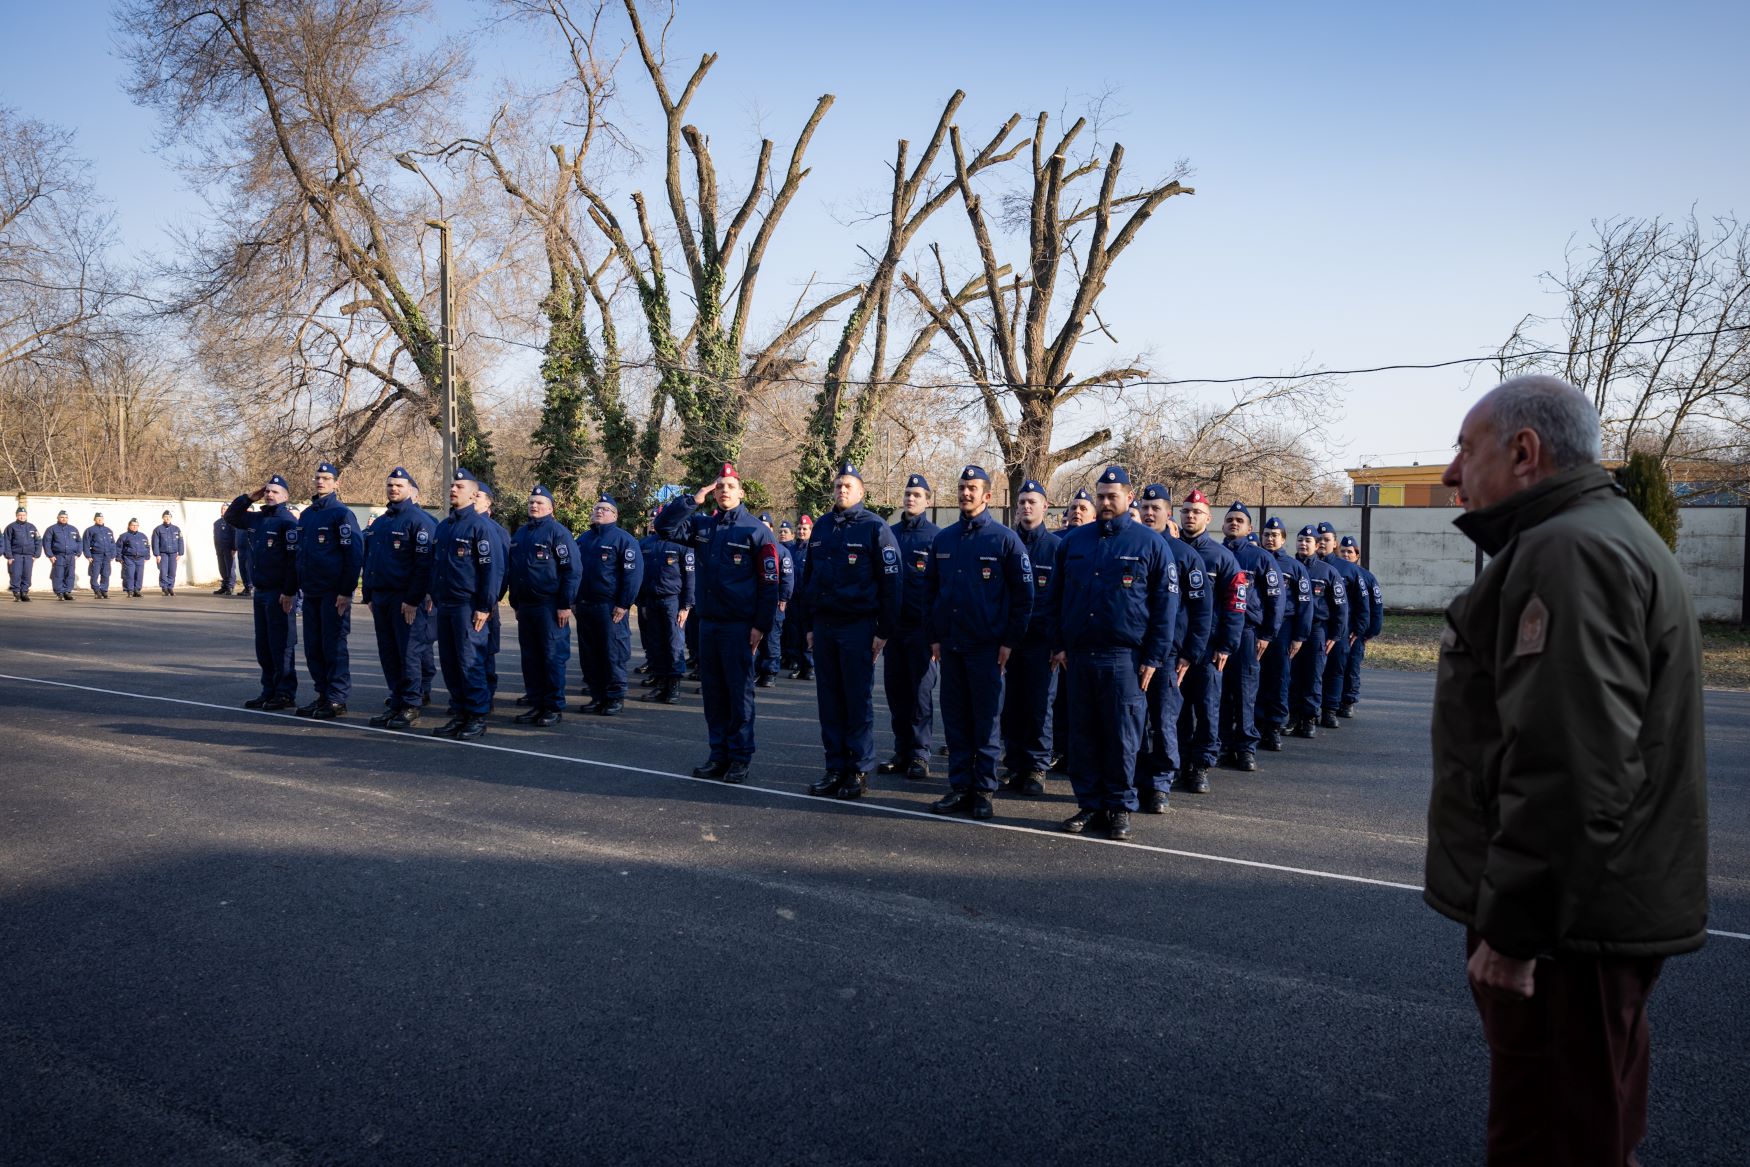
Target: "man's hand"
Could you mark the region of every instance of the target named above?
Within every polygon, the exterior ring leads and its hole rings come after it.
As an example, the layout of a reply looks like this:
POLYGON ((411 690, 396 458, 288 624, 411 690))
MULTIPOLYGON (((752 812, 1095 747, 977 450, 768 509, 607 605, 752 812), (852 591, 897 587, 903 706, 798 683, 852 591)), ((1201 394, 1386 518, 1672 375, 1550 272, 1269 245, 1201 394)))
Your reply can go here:
POLYGON ((1352 649, 1358 638, 1358 634, 1351 633, 1348 639, 1349 647, 1352 649))
POLYGON ((557 626, 563 629, 568 628, 572 617, 572 612, 570 608, 563 607, 559 607, 555 609, 556 622, 557 626))
POLYGON ((249 493, 247 496, 252 502, 259 502, 265 497, 265 487, 260 487, 249 493))
POLYGON ((428 613, 432 612, 434 608, 434 601, 428 594, 423 601, 423 608, 428 613))
POLYGON ((677 626, 684 629, 686 623, 691 609, 679 609, 677 612, 677 626))
POLYGON ((808 652, 812 653, 814 650, 814 635, 811 629, 805 635, 805 645, 808 652))
POLYGON ((1146 693, 1150 683, 1157 670, 1152 666, 1148 666, 1144 665, 1139 668, 1139 684, 1142 691, 1146 693))
POLYGON ((1256 642, 1256 660, 1261 661, 1263 656, 1266 654, 1271 642, 1268 640, 1260 640, 1256 642))
POLYGON ((1301 649, 1303 642, 1299 641, 1291 641, 1290 647, 1288 651, 1288 655, 1291 660, 1301 649))
MULTIPOLYGON (((879 636, 872 639, 872 662, 878 662, 887 641, 879 636)), ((812 652, 812 645, 810 649, 812 652)))
POLYGON ((335 609, 338 615, 345 615, 350 607, 352 602, 351 595, 337 595, 335 598, 335 609))
POLYGON ((1213 661, 1215 667, 1219 673, 1224 669, 1230 655, 1225 652, 1217 652, 1214 656, 1213 661))
POLYGON ((284 613, 289 614, 293 612, 296 601, 295 597, 283 595, 280 598, 280 605, 284 613))
POLYGON ((760 644, 764 638, 764 634, 756 628, 750 628, 749 633, 749 640, 750 652, 757 653, 760 644))
POLYGON ((931 652, 931 658, 933 662, 939 662, 941 658, 941 646, 939 642, 932 642, 930 646, 931 652))
POLYGON ((787 608, 787 601, 781 600, 777 604, 777 609, 780 613, 784 613, 787 608))
POLYGON ((1325 651, 1328 655, 1336 643, 1334 639, 1327 639, 1325 643, 1325 651))
POLYGON ((418 613, 418 606, 402 603, 400 606, 400 611, 405 624, 411 625, 414 621, 418 613))
POLYGON ((1182 686, 1183 680, 1190 667, 1190 662, 1182 657, 1178 662, 1176 670, 1176 683, 1182 686))
POLYGON ((710 484, 697 489, 693 496, 696 506, 702 506, 714 490, 714 484, 710 484))
POLYGON ((475 611, 473 614, 473 619, 472 623, 473 631, 477 633, 482 631, 486 628, 490 618, 490 611, 475 611))
POLYGON ((997 656, 997 661, 999 668, 999 673, 1006 673, 1006 666, 1013 650, 1008 646, 1002 645, 998 647, 997 656))
POLYGON ((625 617, 627 613, 627 609, 619 607, 615 607, 611 609, 611 622, 616 624, 621 622, 625 617))
POLYGON ((1467 962, 1467 974, 1471 984, 1484 993, 1529 999, 1534 995, 1535 981, 1534 976, 1535 960, 1520 960, 1503 955, 1492 948, 1486 940, 1481 940, 1467 962))
POLYGON ((1067 665, 1067 651, 1060 651, 1053 654, 1050 659, 1051 668, 1054 672, 1066 669, 1067 665))

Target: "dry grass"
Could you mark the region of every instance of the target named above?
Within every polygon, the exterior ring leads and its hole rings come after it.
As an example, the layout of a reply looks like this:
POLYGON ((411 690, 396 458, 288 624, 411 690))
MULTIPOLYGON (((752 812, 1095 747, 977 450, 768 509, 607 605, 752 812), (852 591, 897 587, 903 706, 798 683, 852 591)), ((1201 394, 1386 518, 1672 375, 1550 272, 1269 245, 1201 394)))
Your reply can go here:
MULTIPOLYGON (((1445 617, 1437 615, 1387 614, 1381 636, 1368 643, 1367 664, 1373 667, 1406 671, 1434 671, 1445 617)), ((1750 690, 1750 632, 1736 625, 1704 623, 1701 627, 1702 636, 1704 685, 1711 688, 1750 690)))

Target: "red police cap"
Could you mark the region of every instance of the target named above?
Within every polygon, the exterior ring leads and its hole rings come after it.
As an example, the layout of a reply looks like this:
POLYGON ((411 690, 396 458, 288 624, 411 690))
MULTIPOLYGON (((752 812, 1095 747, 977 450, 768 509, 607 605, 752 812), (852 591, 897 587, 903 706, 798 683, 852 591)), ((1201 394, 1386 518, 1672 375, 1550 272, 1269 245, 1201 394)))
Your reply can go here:
POLYGON ((1198 489, 1194 488, 1184 497, 1184 504, 1195 504, 1199 503, 1207 505, 1209 501, 1206 495, 1198 489))
POLYGON ((739 475, 732 462, 724 462, 719 478, 732 478, 739 479, 739 475))

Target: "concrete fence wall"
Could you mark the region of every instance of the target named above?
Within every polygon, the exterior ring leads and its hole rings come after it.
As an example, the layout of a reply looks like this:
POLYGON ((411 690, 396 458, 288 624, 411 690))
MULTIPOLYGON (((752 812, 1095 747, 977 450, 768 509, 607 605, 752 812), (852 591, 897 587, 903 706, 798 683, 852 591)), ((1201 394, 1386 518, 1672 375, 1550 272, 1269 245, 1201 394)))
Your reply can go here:
MULTIPOLYGON (((1458 508, 1356 507, 1286 507, 1251 505, 1256 523, 1274 515, 1289 528, 1290 547, 1300 527, 1324 520, 1362 540, 1366 564, 1380 580, 1390 610, 1439 611, 1474 580, 1480 561, 1475 547, 1453 524, 1458 508)), ((1750 512, 1743 507, 1682 507, 1678 557, 1701 619, 1740 622, 1746 615, 1746 579, 1750 572, 1750 512)), ((58 510, 67 509, 70 522, 83 531, 100 511, 115 532, 125 531, 128 518, 138 518, 148 536, 166 509, 183 532, 187 553, 179 567, 179 582, 192 586, 212 586, 219 576, 211 528, 229 499, 127 499, 40 495, 27 499, 30 520, 43 530, 53 523, 58 510)), ((40 560, 33 574, 32 593, 50 591, 48 564, 40 560)), ((362 529, 384 508, 349 503, 362 529)), ((933 516, 941 525, 953 522, 957 511, 939 507, 933 516)), ((155 565, 147 570, 145 586, 156 587, 155 565)), ((87 585, 83 560, 76 574, 81 590, 87 585)), ((1225 507, 1217 505, 1213 521, 1218 527, 1225 507)), ((996 508, 998 519, 1007 519, 1007 508, 996 508)), ((1054 526, 1062 520, 1054 509, 1050 521, 1054 526)), ((1 526, 12 521, 9 505, 1 526)))

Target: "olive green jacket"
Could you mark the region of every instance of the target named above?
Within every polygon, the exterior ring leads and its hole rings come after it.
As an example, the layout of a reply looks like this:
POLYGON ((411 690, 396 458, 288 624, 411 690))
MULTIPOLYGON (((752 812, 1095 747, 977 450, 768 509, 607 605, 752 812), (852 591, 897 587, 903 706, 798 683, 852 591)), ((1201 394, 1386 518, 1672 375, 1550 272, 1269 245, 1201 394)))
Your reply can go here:
POLYGON ((1674 954, 1703 944, 1707 911, 1706 778, 1698 627, 1688 591, 1674 557, 1599 465, 1559 473, 1501 503, 1461 516, 1455 523, 1491 558, 1474 585, 1450 604, 1440 655, 1432 733, 1434 761, 1424 899, 1436 910, 1469 926, 1503 954, 1520 959, 1563 951, 1623 955, 1674 954))

